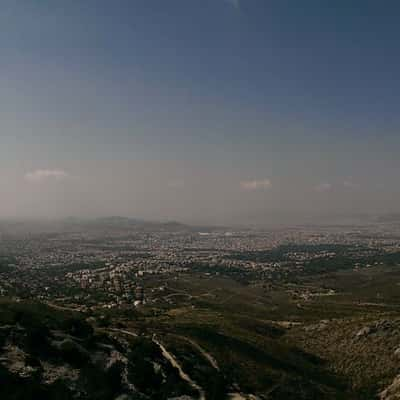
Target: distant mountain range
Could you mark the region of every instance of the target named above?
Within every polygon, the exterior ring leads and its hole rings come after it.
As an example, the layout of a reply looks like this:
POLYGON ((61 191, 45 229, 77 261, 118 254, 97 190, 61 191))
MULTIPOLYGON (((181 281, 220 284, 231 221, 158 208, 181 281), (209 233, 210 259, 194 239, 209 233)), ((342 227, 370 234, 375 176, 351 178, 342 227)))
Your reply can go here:
POLYGON ((47 219, 6 220, 0 221, 0 232, 14 234, 33 233, 69 232, 92 231, 146 231, 151 232, 157 231, 174 232, 185 231, 189 232, 202 231, 211 231, 223 229, 219 227, 203 226, 194 226, 188 225, 175 221, 148 221, 140 219, 117 216, 106 217, 90 219, 71 217, 55 220, 47 219))
MULTIPOLYGON (((231 228, 223 226, 197 225, 190 225, 175 221, 150 221, 142 219, 119 216, 109 216, 98 218, 88 218, 68 217, 60 219, 8 219, 0 220, 0 233, 17 234, 30 234, 64 232, 81 232, 85 231, 94 232, 119 231, 158 232, 156 231, 173 232, 206 232, 225 231, 231 228)), ((332 226, 348 226, 352 225, 356 226, 380 224, 400 224, 400 213, 389 213, 385 214, 369 214, 335 215, 318 218, 318 222, 311 220, 303 222, 307 225, 332 226)), ((257 225, 255 229, 260 229, 267 228, 267 226, 257 225)), ((246 229, 245 226, 237 226, 236 229, 246 229)), ((292 226, 289 222, 284 226, 292 226)), ((298 225, 294 220, 293 226, 298 225)))

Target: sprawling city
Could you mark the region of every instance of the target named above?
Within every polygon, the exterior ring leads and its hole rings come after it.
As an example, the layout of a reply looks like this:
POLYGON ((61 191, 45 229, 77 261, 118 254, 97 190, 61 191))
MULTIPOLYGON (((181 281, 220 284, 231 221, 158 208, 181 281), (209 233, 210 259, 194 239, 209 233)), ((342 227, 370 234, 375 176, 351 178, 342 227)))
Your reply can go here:
POLYGON ((109 392, 120 398, 222 399, 341 398, 371 398, 378 393, 381 399, 391 399, 391 393, 397 393, 400 344, 400 224, 376 222, 356 226, 300 226, 270 229, 210 227, 196 227, 174 222, 152 223, 119 217, 111 217, 93 220, 70 219, 48 222, 9 222, 1 224, 0 283, 2 357, 0 364, 20 382, 31 385, 37 396, 50 396, 49 392, 39 390, 34 383, 39 378, 49 390, 61 390, 65 397, 109 398, 109 392), (95 394, 84 393, 93 384, 95 394), (90 370, 94 378, 81 377, 90 370), (102 383, 90 381, 102 375, 102 383), (117 379, 115 388, 107 379, 117 379))
POLYGON ((400 2, 392 0, 121 0, 1 0, 0 26, 0 400, 400 400, 400 2))

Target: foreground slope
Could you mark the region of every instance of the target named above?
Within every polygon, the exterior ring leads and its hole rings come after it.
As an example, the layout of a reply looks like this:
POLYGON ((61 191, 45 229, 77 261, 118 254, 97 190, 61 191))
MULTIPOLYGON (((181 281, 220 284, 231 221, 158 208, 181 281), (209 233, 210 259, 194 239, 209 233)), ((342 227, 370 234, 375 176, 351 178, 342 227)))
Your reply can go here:
POLYGON ((198 324, 182 324, 173 328, 160 320, 157 328, 153 329, 149 321, 139 337, 130 326, 123 328, 111 325, 99 327, 94 317, 87 320, 85 315, 56 310, 42 304, 2 300, 0 310, 0 379, 2 383, 0 390, 0 399, 128 399, 220 399, 232 397, 234 393, 252 393, 260 398, 281 399, 338 399, 343 395, 339 382, 326 373, 320 360, 279 341, 280 331, 265 326, 264 341, 258 344, 215 327, 198 324))

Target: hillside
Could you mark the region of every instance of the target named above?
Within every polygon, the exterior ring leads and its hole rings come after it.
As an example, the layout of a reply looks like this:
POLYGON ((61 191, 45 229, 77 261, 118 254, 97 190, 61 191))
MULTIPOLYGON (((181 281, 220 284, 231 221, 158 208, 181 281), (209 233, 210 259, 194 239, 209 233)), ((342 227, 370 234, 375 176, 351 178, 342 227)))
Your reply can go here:
POLYGON ((218 399, 229 398, 228 393, 239 392, 252 392, 265 393, 263 398, 278 399, 304 399, 317 398, 336 399, 342 396, 337 381, 324 372, 322 361, 292 347, 279 342, 280 330, 264 326, 266 341, 260 345, 221 332, 216 328, 192 325, 179 326, 176 332, 166 331, 162 334, 163 325, 159 325, 155 336, 150 325, 138 337, 133 331, 112 326, 101 326, 95 318, 85 320, 85 316, 71 312, 55 310, 42 304, 2 300, 0 310, 0 382, 0 398, 5 400, 34 399, 174 399, 218 399))

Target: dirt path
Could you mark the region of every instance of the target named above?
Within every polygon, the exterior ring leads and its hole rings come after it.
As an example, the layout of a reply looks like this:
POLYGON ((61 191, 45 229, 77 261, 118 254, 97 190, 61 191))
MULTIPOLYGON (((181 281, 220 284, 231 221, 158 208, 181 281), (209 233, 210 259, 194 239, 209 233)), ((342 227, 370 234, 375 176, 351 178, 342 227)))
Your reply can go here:
MULTIPOLYGON (((180 378, 189 384, 195 391, 199 393, 199 400, 206 400, 205 391, 184 372, 180 364, 178 363, 173 354, 168 351, 162 343, 157 340, 155 335, 153 335, 152 341, 159 347, 165 359, 169 361, 173 367, 175 367, 178 371, 180 378)), ((215 360, 198 345, 194 342, 192 343, 211 363, 215 363, 217 369, 218 367, 215 360)), ((121 329, 109 328, 108 331, 116 332, 120 333, 125 334, 132 337, 139 337, 136 333, 121 329)), ((191 342, 189 338, 188 340, 191 342)))
POLYGON ((70 307, 62 306, 49 302, 45 302, 46 305, 54 309, 62 311, 68 311, 72 312, 77 313, 81 312, 81 310, 74 308, 70 307))
POLYGON ((132 337, 138 337, 138 335, 136 333, 121 329, 113 328, 108 328, 107 330, 109 331, 122 333, 132 337))
POLYGON ((173 354, 170 353, 165 347, 162 343, 160 343, 153 335, 153 342, 158 345, 165 359, 167 359, 171 364, 174 367, 178 370, 179 376, 180 376, 182 380, 186 381, 191 387, 199 393, 199 400, 206 400, 206 398, 204 390, 185 373, 180 365, 176 360, 173 354))
POLYGON ((197 350, 201 353, 204 358, 208 360, 208 361, 212 366, 215 369, 219 371, 220 369, 218 364, 215 358, 203 348, 196 342, 193 340, 184 336, 174 335, 176 337, 189 343, 197 350))

